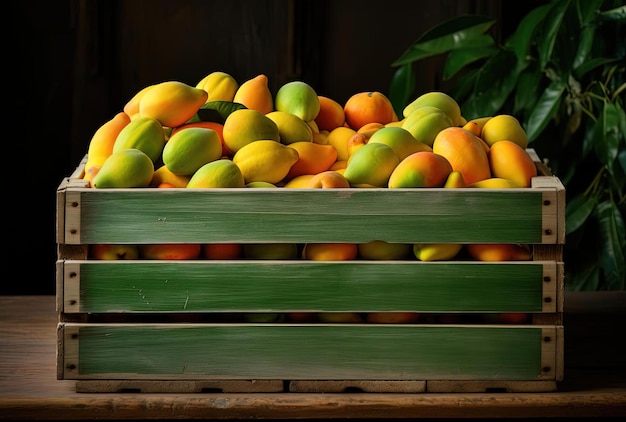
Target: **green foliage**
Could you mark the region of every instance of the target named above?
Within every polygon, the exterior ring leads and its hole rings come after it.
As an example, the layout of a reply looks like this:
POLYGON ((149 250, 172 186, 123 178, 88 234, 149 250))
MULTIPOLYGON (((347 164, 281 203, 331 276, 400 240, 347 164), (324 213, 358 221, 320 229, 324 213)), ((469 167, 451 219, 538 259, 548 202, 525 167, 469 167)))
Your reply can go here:
POLYGON ((550 0, 527 13, 509 38, 499 44, 490 33, 495 20, 481 16, 460 16, 434 27, 413 43, 392 65, 397 68, 390 85, 389 96, 398 114, 415 96, 415 68, 423 58, 445 56, 442 78, 453 86, 450 93, 459 103, 466 119, 510 113, 518 118, 527 132, 530 147, 535 149, 564 184, 567 192, 565 261, 566 265, 565 281, 567 290, 622 290, 626 288, 626 123, 625 38, 626 7, 621 0, 550 0))

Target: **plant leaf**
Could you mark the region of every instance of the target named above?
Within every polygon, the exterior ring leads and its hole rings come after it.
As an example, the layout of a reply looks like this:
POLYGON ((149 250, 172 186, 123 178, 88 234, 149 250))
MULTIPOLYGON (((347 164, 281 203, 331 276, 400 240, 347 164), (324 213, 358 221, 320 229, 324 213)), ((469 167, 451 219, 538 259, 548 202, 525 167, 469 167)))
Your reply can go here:
POLYGON ((481 35, 491 28, 495 22, 493 18, 475 15, 463 15, 451 19, 440 24, 426 32, 416 41, 397 59, 391 65, 393 68, 404 64, 411 63, 429 57, 449 52, 452 49, 464 47, 473 38, 481 35))
POLYGON ((538 7, 532 10, 525 16, 521 20, 516 30, 507 40, 505 44, 506 47, 515 51, 518 61, 525 61, 528 53, 533 42, 533 36, 538 26, 542 23, 550 9, 550 5, 546 4, 538 7))
POLYGON ((565 89, 565 85, 562 81, 555 80, 544 90, 534 107, 524 126, 526 131, 529 142, 534 141, 541 133, 555 115, 559 107, 565 89))
POLYGON ((202 106, 198 111, 197 114, 200 120, 215 122, 223 124, 226 118, 233 112, 237 110, 246 108, 244 105, 239 103, 226 101, 209 101, 202 106))
POLYGON ((522 111, 531 110, 536 100, 537 92, 537 87, 541 86, 541 82, 543 77, 542 73, 537 71, 535 63, 528 62, 528 66, 519 76, 515 91, 515 99, 513 113, 516 115, 520 114, 522 111))
POLYGON ((585 26, 591 23, 598 18, 600 8, 604 2, 604 0, 577 0, 576 5, 578 9, 580 17, 579 18, 582 26, 585 26))
POLYGON ((415 89, 415 77, 412 64, 404 64, 406 65, 399 66, 392 78, 389 91, 389 98, 394 107, 395 112, 398 116, 402 116, 402 111, 408 102, 409 99, 415 89))
POLYGON ((566 206, 565 216, 566 222, 566 235, 575 231, 584 224, 597 206, 597 198, 594 196, 588 196, 583 194, 579 194, 571 200, 569 200, 566 206))
POLYGON ((495 44, 493 38, 487 35, 481 35, 468 42, 468 46, 461 49, 453 49, 448 55, 445 63, 442 77, 445 80, 452 78, 456 73, 469 64, 493 56, 499 51, 495 44))
POLYGON ((513 91, 517 82, 518 76, 524 68, 517 61, 516 57, 511 51, 501 50, 499 53, 489 59, 478 72, 472 94, 466 99, 462 107, 466 118, 470 118, 493 115, 501 111, 505 103, 513 91))
POLYGON ((545 70, 547 64, 552 56, 554 45, 566 10, 569 5, 570 1, 554 1, 550 3, 550 9, 543 23, 542 30, 542 36, 538 38, 538 46, 540 69, 545 70))
POLYGON ((626 5, 619 7, 609 10, 605 11, 600 14, 601 18, 606 21, 610 21, 625 22, 626 20, 626 5))
POLYGON ((619 150, 620 138, 619 128, 620 122, 620 113, 616 106, 612 103, 605 101, 600 119, 596 123, 594 150, 596 155, 602 164, 605 165, 611 174, 613 173, 613 166, 619 150))
POLYGON ((580 64, 574 68, 574 74, 575 78, 579 80, 589 72, 601 66, 604 66, 613 62, 617 62, 619 59, 610 58, 599 57, 590 59, 580 64))
POLYGON ((599 225, 599 235, 601 239, 600 246, 600 260, 601 266, 605 280, 607 290, 623 290, 625 286, 626 274, 626 230, 624 227, 624 222, 617 206, 611 199, 598 204, 597 213, 599 225))

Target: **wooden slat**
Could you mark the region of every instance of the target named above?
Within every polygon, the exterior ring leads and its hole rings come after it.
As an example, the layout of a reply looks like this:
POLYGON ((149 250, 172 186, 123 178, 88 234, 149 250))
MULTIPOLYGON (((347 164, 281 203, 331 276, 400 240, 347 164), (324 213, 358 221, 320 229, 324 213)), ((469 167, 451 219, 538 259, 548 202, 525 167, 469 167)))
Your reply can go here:
POLYGON ((434 242, 439 243, 539 243, 544 242, 542 204, 544 191, 539 189, 260 189, 100 189, 72 189, 66 193, 66 243, 216 243, 225 242, 248 243, 288 242, 293 243, 338 242, 362 243, 377 240, 402 243, 434 242))
POLYGON ((67 324, 59 325, 64 349, 64 379, 203 379, 368 380, 554 380, 554 370, 545 371, 544 342, 545 330, 555 331, 554 327, 517 326, 443 325, 399 325, 319 324, 303 325, 281 324, 67 324))
POLYGON ((358 261, 327 262, 298 260, 288 261, 255 261, 251 260, 223 261, 202 260, 196 261, 122 261, 66 261, 63 266, 64 313, 169 312, 235 312, 344 311, 366 312, 372 311, 463 312, 554 312, 557 304, 557 266, 551 261, 484 262, 358 261))
POLYGON ((186 394, 201 393, 284 393, 284 382, 280 380, 190 380, 186 381, 174 380, 76 380, 76 393, 141 393, 145 394, 156 393, 182 393, 186 394))

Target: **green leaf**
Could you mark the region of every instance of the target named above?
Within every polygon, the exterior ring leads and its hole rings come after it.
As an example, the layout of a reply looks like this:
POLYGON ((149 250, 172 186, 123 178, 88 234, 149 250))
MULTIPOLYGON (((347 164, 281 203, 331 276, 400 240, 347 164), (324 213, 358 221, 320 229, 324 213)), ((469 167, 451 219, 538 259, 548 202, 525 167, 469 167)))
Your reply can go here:
POLYGON ((596 260, 587 262, 582 265, 579 264, 575 270, 567 272, 565 286, 567 291, 596 291, 598 290, 600 275, 600 267, 596 260))
POLYGON ((209 101, 200 108, 197 113, 198 117, 203 121, 209 121, 223 124, 226 118, 233 112, 239 109, 245 109, 245 106, 239 103, 224 101, 209 101))
POLYGON ((402 111, 407 104, 410 97, 413 93, 415 89, 415 77, 412 64, 406 64, 398 67, 393 76, 391 81, 389 93, 389 98, 397 115, 402 116, 402 111))
POLYGON ((554 45, 560 29, 562 21, 570 1, 554 1, 550 3, 551 7, 542 27, 542 36, 538 38, 538 46, 540 69, 545 70, 547 64, 552 57, 554 45))
POLYGON ((453 77, 458 72, 466 66, 477 61, 493 56, 499 51, 495 44, 494 40, 490 36, 482 35, 476 38, 467 46, 465 48, 452 50, 448 55, 445 63, 443 73, 443 79, 447 80, 453 77))
POLYGON ((589 72, 601 66, 604 66, 613 62, 617 62, 619 59, 598 57, 596 58, 590 59, 585 62, 581 63, 578 66, 574 67, 574 74, 575 78, 579 80, 589 72))
POLYGON ((473 93, 467 98, 462 107, 465 117, 475 116, 479 117, 484 116, 494 115, 500 112, 514 89, 519 75, 523 69, 517 61, 516 57, 511 51, 501 50, 500 52, 488 60, 479 71, 473 89, 473 93))
POLYGON ((594 196, 589 196, 582 194, 580 194, 568 201, 566 205, 565 217, 566 221, 566 235, 575 231, 581 227, 587 220, 597 206, 597 198, 594 196))
POLYGON ((404 52, 391 66, 396 67, 448 52, 456 48, 462 48, 474 38, 481 35, 489 29, 496 21, 489 17, 470 15, 465 15, 453 18, 438 25, 425 33, 404 52))
POLYGON ((625 286, 626 274, 626 230, 624 226, 624 222, 617 206, 611 199, 598 204, 597 211, 599 226, 599 234, 601 238, 600 248, 601 248, 600 262, 606 284, 607 290, 623 290, 625 286))
POLYGON ((596 20, 599 14, 600 8, 604 2, 604 0, 577 0, 576 3, 579 14, 579 19, 582 26, 586 26, 596 20))
POLYGON ((531 110, 537 98, 537 87, 540 87, 543 76, 542 73, 537 71, 536 65, 527 61, 528 65, 518 77, 515 93, 515 99, 513 112, 516 116, 523 111, 530 114, 526 111, 531 110))
POLYGON ((579 67, 585 63, 589 58, 590 53, 592 48, 595 34, 595 27, 587 26, 582 28, 579 38, 578 43, 578 48, 574 57, 572 67, 575 69, 579 67))
POLYGON ((560 105, 565 88, 565 84, 558 80, 552 82, 542 93, 534 107, 524 126, 526 131, 529 142, 531 142, 538 138, 550 121, 555 115, 560 105))
POLYGON ((609 21, 626 22, 626 5, 619 7, 609 10, 602 12, 600 15, 603 20, 609 21))
POLYGON ((620 140, 619 126, 620 124, 620 113, 616 106, 612 103, 605 101, 600 119, 596 122, 596 126, 594 148, 596 155, 602 164, 606 166, 610 173, 613 173, 613 166, 619 150, 620 140))
POLYGON ((506 42, 505 46, 514 50, 519 62, 527 60, 525 59, 533 43, 533 36, 538 26, 542 23, 550 9, 550 4, 545 4, 547 5, 540 6, 530 11, 527 15, 523 17, 514 33, 509 38, 506 42))

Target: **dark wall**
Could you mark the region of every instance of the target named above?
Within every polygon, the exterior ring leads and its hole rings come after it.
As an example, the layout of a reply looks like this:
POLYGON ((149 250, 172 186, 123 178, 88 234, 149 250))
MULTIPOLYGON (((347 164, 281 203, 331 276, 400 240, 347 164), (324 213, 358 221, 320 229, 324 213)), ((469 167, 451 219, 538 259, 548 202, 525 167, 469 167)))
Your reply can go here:
MULTIPOLYGON (((119 111, 134 94, 145 86, 165 80, 177 80, 193 85, 210 72, 220 70, 232 74, 240 83, 261 73, 267 74, 273 93, 288 80, 303 80, 312 85, 320 95, 327 95, 342 103, 353 93, 375 90, 387 93, 393 70, 390 65, 415 40, 430 27, 459 14, 472 13, 500 16, 500 0, 442 0, 436 1, 376 0, 236 0, 222 1, 200 0, 177 1, 157 0, 112 1, 98 0, 86 1, 14 2, 5 18, 10 29, 5 67, 10 76, 5 91, 11 118, 6 127, 4 159, 14 176, 10 180, 9 196, 5 196, 5 226, 8 230, 5 253, 7 264, 0 294, 55 294, 56 228, 56 189, 63 178, 74 170, 86 152, 90 138, 97 128, 119 111), (8 264, 18 271, 10 275, 8 264)), ((434 59, 421 67, 417 83, 418 93, 440 88, 438 60, 434 59)))

